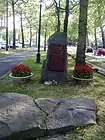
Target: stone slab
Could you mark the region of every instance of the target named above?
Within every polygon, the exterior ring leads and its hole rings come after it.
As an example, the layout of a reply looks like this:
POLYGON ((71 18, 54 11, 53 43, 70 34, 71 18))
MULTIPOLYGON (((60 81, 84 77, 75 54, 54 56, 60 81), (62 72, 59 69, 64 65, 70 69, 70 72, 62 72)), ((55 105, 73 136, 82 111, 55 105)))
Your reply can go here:
POLYGON ((79 127, 88 125, 93 124, 95 124, 95 116, 96 106, 93 100, 85 98, 80 98, 82 99, 59 99, 59 103, 58 104, 58 100, 51 99, 51 100, 56 101, 52 103, 54 104, 53 107, 54 107, 53 109, 51 104, 49 104, 50 99, 45 99, 39 99, 37 100, 36 98, 36 101, 41 108, 45 110, 44 111, 48 113, 47 118, 46 116, 47 131, 48 135, 54 135, 60 133, 68 132, 73 129, 79 127), (48 104, 48 108, 44 107, 46 106, 46 104, 48 104), (43 106, 41 106, 42 104, 43 102, 43 106), (45 101, 45 105, 44 104, 45 101), (54 106, 55 104, 55 108, 54 106))
POLYGON ((46 139, 47 140, 64 140, 63 134, 65 134, 75 128, 89 125, 97 123, 95 121, 96 117, 95 114, 96 110, 96 106, 93 100, 85 98, 75 99, 66 99, 61 98, 57 99, 51 98, 44 98, 34 99, 26 95, 19 94, 15 93, 7 93, 5 94, 0 95, 0 140, 25 140, 33 138, 33 139, 44 138, 41 140, 45 140, 45 136, 51 136, 46 139), (55 136, 59 134, 59 136, 55 136))
POLYGON ((0 96, 0 139, 6 138, 6 140, 10 139, 9 138, 18 140, 24 138, 32 138, 42 136, 40 135, 44 136, 45 132, 45 130, 40 128, 40 125, 42 122, 44 116, 45 118, 46 114, 37 107, 33 101, 33 98, 29 97, 25 95, 11 93, 7 93, 0 96))
MULTIPOLYGON (((65 136, 62 135, 60 136, 59 134, 58 136, 53 136, 53 137, 45 137, 45 138, 40 138, 39 140, 66 140, 65 136)), ((37 140, 38 140, 38 139, 37 140)))

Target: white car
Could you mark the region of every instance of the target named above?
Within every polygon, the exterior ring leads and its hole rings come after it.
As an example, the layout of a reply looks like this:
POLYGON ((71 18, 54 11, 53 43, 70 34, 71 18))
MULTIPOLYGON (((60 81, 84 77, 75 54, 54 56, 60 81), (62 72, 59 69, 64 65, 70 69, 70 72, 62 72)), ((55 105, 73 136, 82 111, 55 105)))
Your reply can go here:
POLYGON ((0 49, 5 49, 6 47, 6 43, 2 42, 0 42, 0 49))

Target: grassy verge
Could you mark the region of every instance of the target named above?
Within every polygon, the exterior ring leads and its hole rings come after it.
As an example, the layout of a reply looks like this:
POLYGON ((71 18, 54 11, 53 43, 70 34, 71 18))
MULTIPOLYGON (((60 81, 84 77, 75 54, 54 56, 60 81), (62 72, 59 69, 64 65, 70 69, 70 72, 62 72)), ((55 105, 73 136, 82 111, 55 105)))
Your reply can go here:
POLYGON ((0 56, 5 56, 12 53, 21 52, 27 50, 31 50, 35 48, 33 47, 29 47, 23 48, 19 47, 15 49, 11 49, 11 47, 8 51, 4 50, 0 50, 0 56))
POLYGON ((93 64, 93 65, 97 65, 95 66, 105 69, 105 60, 104 60, 101 58, 94 58, 88 56, 86 57, 86 61, 87 61, 93 64))
MULTIPOLYGON (((31 96, 35 98, 51 98, 49 97, 56 98, 65 98, 82 97, 86 97, 94 99, 97 105, 97 110, 98 108, 97 115, 97 123, 96 125, 80 129, 79 128, 77 129, 68 136, 68 140, 104 140, 105 138, 105 131, 104 133, 105 127, 105 77, 99 74, 95 73, 94 76, 94 82, 89 85, 85 86, 77 85, 75 84, 71 77, 74 63, 74 60, 70 57, 69 56, 68 71, 68 75, 69 81, 68 83, 64 85, 54 86, 45 86, 44 84, 40 84, 39 82, 40 80, 41 70, 42 64, 38 64, 34 63, 35 61, 35 60, 34 56, 31 56, 31 57, 23 62, 25 64, 31 67, 34 74, 34 76, 32 79, 32 81, 26 84, 19 84, 11 83, 7 73, 7 75, 4 78, 0 80, 0 93, 11 92, 17 93, 24 94, 31 96)), ((41 57, 44 59, 45 58, 45 54, 41 57)))
MULTIPOLYGON (((105 69, 105 60, 101 58, 95 58, 87 56, 86 57, 86 62, 89 63, 87 62, 91 63, 95 68, 101 67, 99 68, 105 69)), ((68 55, 75 59, 76 55, 75 54, 71 52, 72 53, 68 52, 68 55)))
POLYGON ((27 50, 31 50, 35 48, 36 47, 29 47, 21 48, 23 47, 18 47, 15 49, 9 49, 9 51, 10 53, 15 52, 19 52, 27 50))
POLYGON ((0 56, 5 56, 9 54, 9 52, 5 50, 0 50, 0 56))

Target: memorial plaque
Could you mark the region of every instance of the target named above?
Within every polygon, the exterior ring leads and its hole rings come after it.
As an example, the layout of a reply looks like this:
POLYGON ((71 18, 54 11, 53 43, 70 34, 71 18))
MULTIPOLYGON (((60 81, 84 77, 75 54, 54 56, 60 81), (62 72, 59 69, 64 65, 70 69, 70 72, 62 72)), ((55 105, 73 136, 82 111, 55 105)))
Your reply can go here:
POLYGON ((65 64, 66 54, 65 47, 60 45, 55 45, 57 46, 56 48, 54 44, 54 48, 53 46, 51 47, 50 48, 50 52, 53 52, 49 54, 48 65, 48 70, 53 71, 59 72, 63 72, 65 69, 65 64))

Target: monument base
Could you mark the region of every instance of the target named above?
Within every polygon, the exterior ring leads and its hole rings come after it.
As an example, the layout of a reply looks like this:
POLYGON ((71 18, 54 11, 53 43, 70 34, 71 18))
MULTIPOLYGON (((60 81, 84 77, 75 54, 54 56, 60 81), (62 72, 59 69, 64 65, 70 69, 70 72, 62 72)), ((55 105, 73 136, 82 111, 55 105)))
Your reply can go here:
POLYGON ((48 70, 46 60, 43 62, 42 71, 41 78, 41 82, 44 83, 46 81, 53 81, 54 80, 58 82, 59 83, 66 83, 67 79, 67 71, 62 72, 50 71, 48 70))

